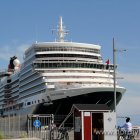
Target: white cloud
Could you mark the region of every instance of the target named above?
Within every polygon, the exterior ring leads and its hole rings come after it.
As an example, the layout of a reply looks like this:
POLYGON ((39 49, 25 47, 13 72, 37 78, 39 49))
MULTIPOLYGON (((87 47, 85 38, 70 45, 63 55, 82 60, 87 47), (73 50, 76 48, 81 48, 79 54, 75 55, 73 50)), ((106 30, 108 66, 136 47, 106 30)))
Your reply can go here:
POLYGON ((123 77, 124 79, 120 81, 127 86, 123 86, 128 88, 127 89, 127 90, 125 94, 122 98, 120 102, 117 107, 117 115, 120 116, 128 116, 132 118, 134 124, 136 125, 140 123, 139 119, 138 119, 140 116, 140 107, 139 109, 140 103, 139 89, 140 81, 140 73, 123 73, 119 74, 119 77, 123 77))
POLYGON ((1 61, 4 60, 9 61, 10 57, 14 56, 15 54, 19 59, 21 62, 23 59, 24 51, 30 46, 26 44, 20 44, 22 45, 12 47, 12 46, 9 45, 1 47, 0 55, 0 59, 1 61))
POLYGON ((120 76, 118 77, 123 77, 124 79, 123 78, 122 82, 136 84, 140 84, 140 73, 123 73, 119 74, 120 76))
POLYGON ((118 116, 119 115, 133 115, 131 114, 136 115, 140 114, 140 107, 139 109, 140 103, 140 96, 124 96, 117 107, 118 116))

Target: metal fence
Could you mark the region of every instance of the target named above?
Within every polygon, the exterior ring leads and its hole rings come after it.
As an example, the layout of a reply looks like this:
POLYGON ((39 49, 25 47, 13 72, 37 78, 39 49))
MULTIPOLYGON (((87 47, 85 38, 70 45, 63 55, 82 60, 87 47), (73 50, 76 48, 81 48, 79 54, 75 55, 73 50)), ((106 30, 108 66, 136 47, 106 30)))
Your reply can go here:
POLYGON ((1 137, 3 136, 5 138, 12 138, 19 137, 23 137, 27 136, 25 124, 23 126, 23 123, 21 123, 26 121, 24 120, 28 118, 26 116, 22 116, 22 118, 19 114, 19 116, 13 116, 1 117, 0 120, 0 133, 1 137))
MULTIPOLYGON (((1 116, 0 121, 0 138, 2 135, 2 138, 37 138, 43 140, 58 140, 62 139, 69 140, 73 140, 73 131, 72 127, 67 127, 59 129, 59 128, 54 124, 59 122, 58 121, 57 119, 54 123, 54 117, 52 114, 48 115, 37 115, 31 114, 27 116, 19 116, 21 115, 15 116, 9 116, 2 118, 1 116)), ((64 118, 64 116, 59 116, 60 119, 64 118)))
POLYGON ((52 115, 36 115, 30 114, 32 115, 28 115, 27 120, 27 133, 28 137, 34 137, 43 139, 48 140, 52 140, 53 138, 52 133, 51 133, 53 129, 54 125, 53 127, 54 121, 54 116, 52 115))

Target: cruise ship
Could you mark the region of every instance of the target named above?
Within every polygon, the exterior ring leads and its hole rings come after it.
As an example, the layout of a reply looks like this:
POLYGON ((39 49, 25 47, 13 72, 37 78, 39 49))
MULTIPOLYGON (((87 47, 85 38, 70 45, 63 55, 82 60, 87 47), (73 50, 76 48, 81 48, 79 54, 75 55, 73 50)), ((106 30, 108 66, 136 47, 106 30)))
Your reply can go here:
MULTIPOLYGON (((68 33, 68 32, 63 25, 62 17, 60 17, 58 25, 55 31, 57 37, 54 42, 37 42, 33 44, 25 51, 23 64, 21 64, 16 56, 10 58, 8 69, 4 71, 0 71, 0 115, 3 117, 10 115, 11 116, 33 114, 53 114, 55 115, 68 114, 73 104, 107 104, 113 111, 114 91, 114 83, 113 76, 114 68, 113 64, 110 64, 103 61, 101 54, 101 46, 93 44, 72 42, 65 41, 65 37, 68 33)), ((119 86, 116 81, 116 100, 117 104, 118 104, 126 90, 124 87, 119 86)))

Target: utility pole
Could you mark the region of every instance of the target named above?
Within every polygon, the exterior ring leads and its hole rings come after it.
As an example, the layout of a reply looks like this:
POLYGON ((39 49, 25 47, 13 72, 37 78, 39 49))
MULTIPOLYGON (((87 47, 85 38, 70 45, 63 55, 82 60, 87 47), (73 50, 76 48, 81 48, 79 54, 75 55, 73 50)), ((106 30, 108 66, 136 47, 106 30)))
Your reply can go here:
POLYGON ((127 51, 124 49, 116 49, 115 46, 115 40, 113 37, 113 59, 114 71, 114 75, 113 73, 114 77, 113 75, 114 81, 114 112, 116 112, 116 52, 118 52, 127 51))
POLYGON ((115 42, 114 37, 113 39, 113 58, 114 72, 114 112, 116 112, 116 55, 115 42))

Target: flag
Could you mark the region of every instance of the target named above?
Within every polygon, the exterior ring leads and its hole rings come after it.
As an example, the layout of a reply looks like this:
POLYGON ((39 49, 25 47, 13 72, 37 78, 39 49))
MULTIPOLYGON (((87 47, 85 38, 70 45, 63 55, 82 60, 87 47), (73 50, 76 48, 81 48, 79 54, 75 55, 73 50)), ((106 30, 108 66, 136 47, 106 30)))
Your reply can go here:
POLYGON ((110 61, 109 62, 109 58, 106 62, 107 65, 109 65, 110 61))
POLYGON ((106 69, 109 69, 109 62, 110 64, 109 58, 106 62, 107 66, 106 65, 106 69))

